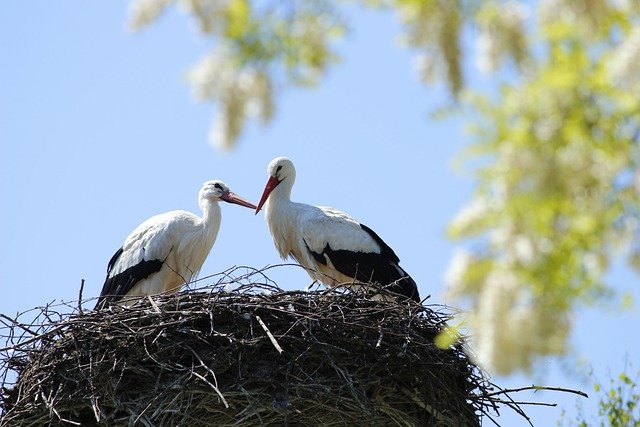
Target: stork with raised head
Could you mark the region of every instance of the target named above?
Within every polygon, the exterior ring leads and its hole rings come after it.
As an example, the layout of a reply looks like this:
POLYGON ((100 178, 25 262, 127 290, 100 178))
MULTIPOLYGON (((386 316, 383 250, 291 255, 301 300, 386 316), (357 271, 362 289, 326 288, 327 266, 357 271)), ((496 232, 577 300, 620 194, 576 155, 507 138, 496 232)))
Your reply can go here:
POLYGON ((328 286, 334 286, 356 282, 363 284, 376 283, 392 292, 419 302, 420 300, 416 283, 399 265, 399 259, 392 249, 371 229, 355 220, 345 213, 333 208, 315 206, 291 201, 290 197, 296 176, 296 171, 291 160, 285 157, 278 157, 271 161, 268 167, 269 177, 261 198, 256 209, 256 215, 265 205, 265 216, 276 247, 281 257, 286 260, 290 255, 304 268, 312 278, 328 286))
POLYGON ((95 309, 106 307, 112 303, 124 304, 144 296, 178 292, 184 283, 190 282, 198 273, 209 253, 216 239, 221 222, 221 210, 218 202, 223 201, 254 209, 255 205, 232 192, 223 181, 213 180, 204 183, 199 192, 199 205, 203 212, 202 218, 190 212, 178 210, 156 215, 143 222, 127 237, 122 247, 118 249, 109 262, 107 269, 107 276, 95 309))

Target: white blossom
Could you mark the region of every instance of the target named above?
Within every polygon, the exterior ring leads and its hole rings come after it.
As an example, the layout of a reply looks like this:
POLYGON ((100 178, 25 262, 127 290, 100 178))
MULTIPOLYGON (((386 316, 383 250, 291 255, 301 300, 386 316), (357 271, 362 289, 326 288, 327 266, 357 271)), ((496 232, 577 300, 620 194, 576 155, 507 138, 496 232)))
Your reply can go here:
POLYGON ((624 87, 637 90, 640 89, 640 27, 636 27, 631 33, 627 35, 621 44, 615 50, 609 63, 610 74, 613 82, 616 82, 624 87))
POLYGON ((476 306, 469 314, 473 327, 472 346, 473 352, 469 351, 470 355, 482 367, 495 374, 506 375, 518 369, 528 370, 532 368, 536 355, 561 354, 566 350, 566 342, 570 324, 565 313, 550 308, 549 304, 539 297, 534 298, 529 289, 507 263, 498 263, 484 281, 479 292, 476 306))
POLYGON ((135 31, 139 30, 155 21, 164 10, 173 0, 135 0, 130 3, 128 23, 129 27, 135 31))
POLYGON ((519 1, 512 0, 506 2, 501 5, 501 12, 503 13, 505 21, 510 25, 507 26, 514 27, 519 26, 523 24, 526 19, 530 16, 531 12, 530 7, 526 3, 519 1))
POLYGON ((445 284, 449 289, 453 296, 457 295, 459 289, 464 288, 464 277, 467 271, 467 270, 473 259, 471 252, 463 248, 457 248, 454 252, 448 268, 445 274, 444 279, 445 284))
POLYGON ((414 60, 413 67, 416 73, 420 78, 423 81, 427 83, 431 83, 435 81, 437 74, 437 58, 433 52, 426 53, 421 53, 416 56, 414 60))
POLYGON ((487 74, 493 72, 498 68, 503 57, 510 54, 515 61, 524 56, 524 23, 530 14, 529 7, 524 3, 512 0, 501 4, 487 3, 488 11, 480 20, 479 25, 480 33, 476 41, 476 65, 480 71, 487 74))
POLYGON ((583 264, 585 268, 589 273, 593 277, 599 277, 603 272, 604 266, 600 258, 596 254, 588 253, 583 256, 583 264))
POLYGON ((567 14, 567 9, 565 4, 565 0, 541 0, 539 8, 539 20, 542 25, 548 25, 560 19, 567 14))
POLYGON ((534 133, 537 139, 544 142, 553 141, 564 124, 560 118, 553 112, 551 106, 548 109, 550 114, 545 114, 544 105, 539 109, 543 111, 540 115, 540 119, 534 123, 534 133))
POLYGON ((476 58, 475 63, 477 68, 484 74, 489 74, 494 71, 495 71, 498 65, 498 57, 495 39, 489 31, 482 31, 476 39, 476 58))
POLYGON ((473 227, 477 222, 481 220, 491 211, 491 207, 488 198, 484 196, 477 196, 468 204, 464 208, 460 210, 451 223, 453 228, 462 230, 466 230, 473 227))
POLYGON ((210 100, 218 103, 219 107, 214 117, 209 136, 212 145, 225 149, 232 148, 241 132, 247 119, 259 116, 266 122, 271 117, 273 109, 272 88, 271 82, 267 76, 253 68, 247 66, 243 67, 234 62, 232 56, 223 47, 204 58, 190 70, 187 77, 191 84, 194 96, 200 100, 210 100))
POLYGON ((221 48, 204 57, 194 66, 188 71, 187 78, 192 86, 193 94, 197 99, 202 100, 211 99, 221 96, 225 91, 227 87, 232 84, 236 77, 237 69, 233 64, 231 56, 225 49, 221 48))
POLYGON ((517 337, 511 336, 509 324, 514 321, 509 315, 515 300, 518 298, 518 284, 516 278, 509 271, 495 270, 487 278, 479 296, 476 310, 472 316, 474 328, 474 340, 476 357, 479 364, 489 370, 500 373, 509 370, 512 363, 518 363, 514 356, 517 345, 517 337))
POLYGON ((535 248, 533 243, 529 237, 525 235, 519 235, 514 238, 511 246, 513 249, 514 259, 519 262, 526 266, 530 266, 534 264, 537 259, 535 248))
POLYGON ((632 2, 629 0, 610 0, 612 4, 616 9, 620 9, 624 11, 627 11, 631 6, 632 2))
POLYGON ((610 15, 610 8, 617 6, 609 0, 545 0, 541 2, 539 9, 539 20, 542 25, 548 25, 560 21, 573 25, 576 31, 580 31, 584 36, 588 37, 597 33, 598 29, 604 24, 603 19, 610 15))
POLYGON ((491 246, 500 250, 504 248, 509 246, 514 232, 513 228, 511 224, 504 224, 491 230, 488 237, 490 242, 491 246))

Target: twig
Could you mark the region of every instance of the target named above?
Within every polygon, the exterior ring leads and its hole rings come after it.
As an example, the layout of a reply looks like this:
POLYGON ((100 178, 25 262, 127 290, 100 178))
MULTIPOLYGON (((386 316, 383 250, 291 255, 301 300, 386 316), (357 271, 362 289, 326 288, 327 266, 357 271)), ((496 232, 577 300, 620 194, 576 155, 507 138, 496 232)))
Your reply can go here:
POLYGON ((384 334, 382 327, 379 327, 380 333, 378 340, 375 347, 378 348, 381 346, 384 334))
POLYGON ((63 323, 56 327, 55 327, 48 331, 18 343, 18 344, 0 348, 0 353, 8 350, 12 350, 19 349, 33 342, 35 342, 55 333, 58 332, 69 325, 63 323))
POLYGON ((276 349, 280 354, 284 351, 279 344, 266 325, 258 315, 255 315, 256 318, 266 333, 269 338, 276 349))
POLYGON ((557 407, 557 403, 538 402, 532 401, 525 401, 505 400, 497 399, 493 401, 500 404, 512 404, 519 405, 536 406, 557 407))
POLYGON ((229 408, 229 405, 224 397, 218 388, 203 376, 194 371, 193 370, 192 374, 200 379, 210 386, 216 393, 221 399, 226 408, 229 408))
MULTIPOLYGON (((6 319, 9 323, 10 321, 11 325, 7 324, 6 325, 10 327, 16 326, 25 331, 33 336, 37 336, 39 334, 29 328, 28 328, 27 324, 23 324, 19 322, 18 321, 17 319, 13 319, 1 313, 0 314, 0 318, 6 319)), ((40 326, 38 325, 28 325, 31 326, 40 326)), ((4 349, 0 349, 1 352, 4 349)))
POLYGON ((77 305, 79 314, 81 315, 83 314, 82 303, 83 296, 83 292, 85 281, 84 277, 81 281, 78 298, 78 303, 77 305))
POLYGON ((582 391, 573 389, 561 388, 562 387, 541 386, 532 385, 524 387, 517 388, 505 389, 501 389, 495 392, 485 394, 485 396, 495 396, 505 394, 531 390, 536 391, 542 390, 549 391, 555 391, 575 394, 583 397, 588 398, 588 394, 582 391))
POLYGON ((157 304, 150 295, 147 295, 148 300, 156 313, 161 313, 161 311, 158 305, 157 304))
POLYGON ((193 372, 194 374, 205 381, 211 386, 221 399, 226 408, 229 408, 229 404, 227 402, 225 398, 218 388, 217 385, 217 379, 213 370, 206 365, 197 353, 197 352, 190 347, 187 347, 194 355, 198 360, 201 366, 205 368, 213 377, 216 385, 212 384, 203 377, 198 374, 194 371, 193 372))

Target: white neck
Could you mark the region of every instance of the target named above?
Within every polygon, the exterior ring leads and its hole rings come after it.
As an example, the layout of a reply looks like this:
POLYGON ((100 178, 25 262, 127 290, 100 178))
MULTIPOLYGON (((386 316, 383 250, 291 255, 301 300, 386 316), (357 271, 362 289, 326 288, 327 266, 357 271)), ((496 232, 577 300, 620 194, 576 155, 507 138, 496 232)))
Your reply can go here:
POLYGON ((278 185, 271 193, 265 204, 265 217, 274 240, 277 250, 282 258, 286 258, 293 248, 292 243, 298 240, 291 234, 298 232, 298 220, 296 204, 290 200, 290 196, 293 182, 285 180, 278 185))
POLYGON ((203 212, 203 216, 202 217, 199 225, 205 229, 205 234, 213 237, 214 240, 216 238, 221 222, 221 209, 218 202, 215 202, 207 200, 203 200, 200 204, 203 212))

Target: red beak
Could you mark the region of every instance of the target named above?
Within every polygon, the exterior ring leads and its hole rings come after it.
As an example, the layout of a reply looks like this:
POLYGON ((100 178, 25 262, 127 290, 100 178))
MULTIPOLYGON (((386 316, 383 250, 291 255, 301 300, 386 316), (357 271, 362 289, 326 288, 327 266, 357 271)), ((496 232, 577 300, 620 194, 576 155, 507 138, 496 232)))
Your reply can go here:
POLYGON ((269 180, 268 180, 263 192, 262 196, 255 211, 255 215, 259 212, 266 201, 269 195, 277 186, 280 182, 276 177, 270 176, 269 180))
POLYGON ((257 207, 245 199, 234 193, 229 191, 229 192, 225 193, 220 196, 220 199, 232 204, 235 204, 243 206, 249 208, 254 209, 257 207))

